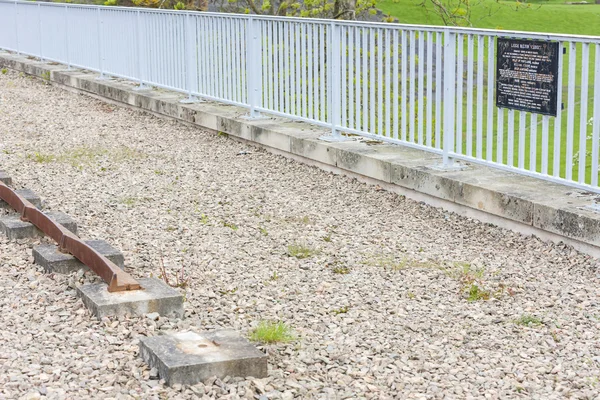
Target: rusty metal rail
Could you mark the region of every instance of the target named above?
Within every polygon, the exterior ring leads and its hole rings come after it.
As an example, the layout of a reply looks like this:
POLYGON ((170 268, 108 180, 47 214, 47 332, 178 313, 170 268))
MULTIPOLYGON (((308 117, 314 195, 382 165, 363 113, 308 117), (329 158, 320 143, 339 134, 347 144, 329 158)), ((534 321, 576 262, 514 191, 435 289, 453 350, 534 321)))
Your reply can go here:
POLYGON ((5 184, 0 181, 0 200, 4 200, 7 203, 21 215, 21 219, 26 222, 30 222, 46 235, 58 243, 59 251, 72 255, 97 274, 108 284, 108 291, 112 292, 136 290, 142 289, 141 285, 134 278, 84 242, 79 238, 60 224, 52 220, 28 201, 20 196, 5 184))

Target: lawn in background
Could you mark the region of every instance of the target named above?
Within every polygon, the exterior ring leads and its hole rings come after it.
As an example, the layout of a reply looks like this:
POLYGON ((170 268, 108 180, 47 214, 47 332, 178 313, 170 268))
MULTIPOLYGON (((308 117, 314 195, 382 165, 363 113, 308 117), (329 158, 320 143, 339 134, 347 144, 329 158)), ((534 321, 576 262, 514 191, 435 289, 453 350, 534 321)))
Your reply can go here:
MULTIPOLYGON (((519 7, 515 1, 474 0, 471 20, 473 27, 496 29, 530 31, 600 36, 600 4, 570 5, 561 0, 535 0, 522 3, 519 7)), ((376 5, 384 12, 398 18, 399 22, 411 24, 442 25, 442 19, 426 8, 421 6, 419 0, 379 0, 376 5)))

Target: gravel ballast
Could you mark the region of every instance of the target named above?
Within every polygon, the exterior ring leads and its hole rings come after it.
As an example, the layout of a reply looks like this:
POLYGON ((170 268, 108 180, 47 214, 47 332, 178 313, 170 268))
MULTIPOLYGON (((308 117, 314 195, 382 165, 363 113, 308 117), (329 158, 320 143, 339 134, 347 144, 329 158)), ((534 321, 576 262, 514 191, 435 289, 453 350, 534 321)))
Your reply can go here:
POLYGON ((30 188, 42 197, 45 210, 64 211, 77 221, 82 239, 104 239, 124 253, 126 270, 136 277, 160 276, 163 263, 172 284, 183 269, 186 319, 119 317, 96 320, 76 296, 76 286, 99 280, 91 274, 48 275, 32 261, 31 247, 47 239, 0 241, 0 398, 147 398, 372 399, 511 398, 598 398, 600 381, 600 318, 598 261, 563 244, 550 244, 422 204, 346 177, 330 174, 222 136, 55 88, 42 81, 11 72, 0 74, 0 169, 9 172, 16 188, 30 188), (173 330, 235 329, 246 337, 263 320, 283 321, 293 329, 293 341, 258 346, 270 356, 268 379, 212 378, 199 385, 166 387, 138 356, 139 338, 173 330))

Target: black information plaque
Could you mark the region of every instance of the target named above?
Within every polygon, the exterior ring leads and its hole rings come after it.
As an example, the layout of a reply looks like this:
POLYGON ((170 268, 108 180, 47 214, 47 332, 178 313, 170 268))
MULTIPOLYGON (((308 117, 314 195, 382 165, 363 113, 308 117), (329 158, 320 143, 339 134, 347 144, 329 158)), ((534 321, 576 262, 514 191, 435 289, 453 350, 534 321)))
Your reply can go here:
POLYGON ((553 116, 557 116, 557 82, 559 58, 559 42, 524 40, 505 38, 497 38, 496 90, 496 106, 506 108, 553 116))

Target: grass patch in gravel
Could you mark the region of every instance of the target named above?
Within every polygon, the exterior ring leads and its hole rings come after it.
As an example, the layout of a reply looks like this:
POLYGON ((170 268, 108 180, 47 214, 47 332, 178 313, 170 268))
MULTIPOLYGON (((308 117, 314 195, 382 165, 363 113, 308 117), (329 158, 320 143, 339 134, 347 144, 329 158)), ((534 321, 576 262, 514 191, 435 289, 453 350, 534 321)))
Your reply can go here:
POLYGON ((314 255, 318 254, 318 250, 312 248, 308 246, 301 244, 296 243, 294 244, 288 245, 287 253, 289 257, 294 257, 298 259, 303 259, 311 257, 314 255))
POLYGON ((32 154, 28 154, 26 158, 38 163, 46 163, 55 162, 66 163, 76 168, 80 168, 91 165, 103 158, 107 159, 113 163, 119 163, 131 160, 144 158, 146 155, 140 151, 124 146, 119 147, 115 149, 110 149, 99 147, 80 146, 69 150, 59 155, 50 154, 50 153, 35 152, 32 154))
POLYGON ((261 321, 255 329, 250 334, 250 340, 262 343, 278 343, 293 341, 295 338, 290 327, 282 321, 261 321))
POLYGON ((533 327, 543 325, 543 323, 541 319, 536 317, 532 315, 523 314, 523 315, 514 321, 515 324, 529 327, 533 327))

